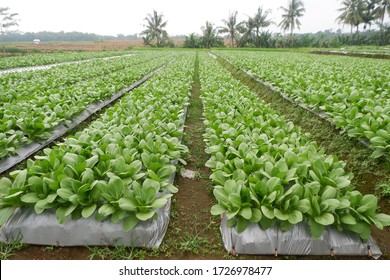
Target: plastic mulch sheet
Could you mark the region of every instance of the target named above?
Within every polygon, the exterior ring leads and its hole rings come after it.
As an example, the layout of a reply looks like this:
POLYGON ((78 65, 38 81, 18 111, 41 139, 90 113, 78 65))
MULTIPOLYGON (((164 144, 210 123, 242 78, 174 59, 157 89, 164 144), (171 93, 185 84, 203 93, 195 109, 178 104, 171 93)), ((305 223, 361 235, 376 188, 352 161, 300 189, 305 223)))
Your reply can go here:
POLYGON ((55 209, 48 210, 39 215, 35 214, 33 207, 21 209, 17 209, 11 218, 0 229, 0 242, 10 242, 18 240, 23 243, 42 245, 72 246, 99 245, 113 246, 122 245, 137 247, 158 248, 164 237, 169 223, 170 213, 170 198, 167 204, 162 208, 157 210, 158 218, 155 220, 152 219, 144 222, 140 222, 137 226, 128 232, 124 232, 123 227, 123 221, 115 224, 108 220, 102 222, 96 221, 94 215, 87 219, 82 218, 75 220, 69 219, 63 224, 59 224, 55 216, 55 209))
POLYGON ((284 255, 329 255, 360 256, 371 256, 378 259, 382 254, 374 240, 370 237, 366 244, 363 242, 358 235, 348 232, 339 232, 335 227, 327 227, 322 236, 318 239, 312 239, 306 223, 303 222, 293 226, 290 231, 284 232, 276 226, 263 231, 256 223, 250 224, 244 232, 238 233, 234 227, 226 227, 227 218, 223 214, 220 229, 225 249, 230 252, 238 254, 267 255, 273 255, 277 254, 284 255))

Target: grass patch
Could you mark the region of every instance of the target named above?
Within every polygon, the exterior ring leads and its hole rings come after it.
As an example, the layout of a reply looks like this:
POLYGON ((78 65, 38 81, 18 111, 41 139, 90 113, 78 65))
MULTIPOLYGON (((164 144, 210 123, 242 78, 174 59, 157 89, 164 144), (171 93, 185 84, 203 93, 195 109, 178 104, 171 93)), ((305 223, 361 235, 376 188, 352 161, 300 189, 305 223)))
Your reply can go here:
POLYGON ((0 243, 0 260, 7 260, 14 255, 16 251, 19 251, 27 247, 27 244, 21 242, 21 238, 18 238, 18 239, 10 243, 0 243))
POLYGON ((128 247, 124 245, 119 246, 111 247, 91 247, 87 246, 87 249, 91 252, 88 258, 91 260, 141 260, 145 259, 146 254, 146 250, 132 247, 128 247))

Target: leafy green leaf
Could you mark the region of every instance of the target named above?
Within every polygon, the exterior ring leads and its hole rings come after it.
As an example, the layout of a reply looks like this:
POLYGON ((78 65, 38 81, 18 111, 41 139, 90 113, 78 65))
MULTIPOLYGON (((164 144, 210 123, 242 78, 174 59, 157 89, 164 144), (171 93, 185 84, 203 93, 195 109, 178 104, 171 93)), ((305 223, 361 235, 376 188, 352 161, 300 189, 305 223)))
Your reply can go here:
POLYGON ((309 199, 305 198, 305 199, 300 200, 297 207, 297 210, 303 213, 306 213, 310 210, 308 209, 311 209, 311 205, 309 199))
POLYGON ((82 209, 82 217, 85 218, 89 218, 95 211, 97 207, 97 205, 96 204, 92 204, 92 205, 85 207, 82 209))
POLYGON ((137 210, 138 202, 132 197, 123 197, 118 200, 119 207, 124 210, 127 211, 133 212, 137 210))
POLYGON ((276 218, 282 221, 288 220, 289 216, 289 215, 276 208, 274 210, 274 214, 276 218))
POLYGON ((269 219, 274 219, 275 216, 274 211, 272 208, 262 205, 261 208, 261 212, 262 210, 263 215, 269 219))
POLYGON ((374 218, 378 221, 384 226, 390 226, 390 215, 382 214, 384 213, 379 213, 374 216, 374 218))
POLYGON ((139 223, 139 219, 133 214, 131 214, 124 220, 123 225, 124 231, 127 232, 131 230, 139 223))
POLYGON ((99 158, 98 155, 95 155, 85 161, 86 163, 86 167, 88 168, 92 168, 99 162, 99 158))
POLYGON ((99 214, 105 217, 107 217, 116 211, 114 207, 112 205, 108 204, 105 204, 101 206, 98 211, 99 214))
POLYGON ((346 214, 340 217, 340 221, 345 224, 352 225, 356 224, 357 222, 355 218, 350 214, 346 214))
POLYGON ((303 221, 303 216, 301 212, 297 210, 294 210, 288 214, 288 222, 292 224, 296 224, 302 221, 303 221))
POLYGON ((248 220, 250 220, 252 216, 252 211, 250 207, 245 207, 241 209, 239 213, 239 215, 240 215, 244 218, 248 220))
POLYGON ((5 177, 1 177, 3 178, 0 178, 0 194, 4 195, 8 195, 9 191, 9 188, 10 190, 12 186, 12 182, 9 178, 5 177))
POLYGON ((377 209, 377 205, 378 199, 373 195, 364 195, 359 204, 361 206, 356 209, 357 212, 363 213, 371 211, 375 211, 377 209))
POLYGON ((337 189, 328 186, 324 191, 321 196, 321 200, 325 200, 329 199, 336 198, 337 194, 337 189))
POLYGON ((69 216, 77 207, 77 205, 71 205, 66 209, 65 214, 65 216, 69 216))
POLYGON ((163 198, 156 198, 151 204, 150 206, 154 209, 158 209, 164 207, 167 203, 167 199, 163 198))
POLYGON ((334 216, 330 213, 324 213, 319 216, 315 216, 314 219, 318 224, 324 225, 324 226, 333 224, 335 220, 334 221, 334 216))
POLYGON ((211 214, 214 215, 220 215, 226 212, 227 211, 222 205, 218 204, 214 205, 211 208, 211 214))
POLYGON ((161 168, 157 171, 157 175, 160 179, 161 180, 168 180, 170 177, 176 170, 175 166, 171 165, 169 165, 161 168))
POLYGON ((236 228, 238 233, 240 233, 244 231, 248 226, 250 223, 250 221, 242 217, 238 217, 237 222, 236 228))
POLYGON ((149 211, 145 212, 140 212, 136 213, 136 216, 139 220, 144 221, 151 219, 155 214, 155 212, 153 211, 149 211))
POLYGON ((23 189, 24 186, 26 181, 27 174, 27 170, 23 170, 18 174, 13 183, 12 186, 13 189, 23 189))
POLYGON ((15 208, 13 207, 4 207, 0 209, 0 226, 4 225, 9 219, 12 215, 14 211, 15 208))
POLYGON ((59 223, 60 224, 64 224, 67 218, 67 214, 66 216, 65 214, 67 210, 67 208, 65 207, 59 207, 58 209, 57 207, 56 214, 56 218, 59 223))
POLYGON ((314 219, 310 218, 308 219, 308 223, 310 231, 310 232, 313 238, 317 239, 321 237, 324 231, 324 225, 317 223, 314 219))
POLYGON ((40 198, 37 193, 28 193, 26 194, 21 197, 21 201, 28 204, 33 204, 39 201, 40 199, 40 198))
POLYGON ((69 201, 70 197, 71 197, 75 194, 69 189, 65 188, 61 188, 57 190, 57 192, 58 196, 59 196, 63 199, 69 201))
POLYGON ((250 209, 252 210, 252 217, 250 218, 250 222, 256 223, 260 221, 262 218, 262 214, 260 210, 261 209, 254 208, 250 209))

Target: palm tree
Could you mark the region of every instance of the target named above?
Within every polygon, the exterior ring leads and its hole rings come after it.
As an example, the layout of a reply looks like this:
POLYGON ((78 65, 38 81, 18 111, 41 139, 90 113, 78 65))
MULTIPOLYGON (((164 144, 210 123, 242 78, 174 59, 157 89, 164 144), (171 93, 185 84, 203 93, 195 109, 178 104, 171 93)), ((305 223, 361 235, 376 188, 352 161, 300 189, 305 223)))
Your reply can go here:
POLYGON ((385 16, 386 12, 390 17, 390 0, 379 0, 375 1, 377 5, 374 9, 374 14, 375 18, 380 20, 380 27, 382 31, 383 29, 385 16))
POLYGON ((267 19, 268 16, 271 12, 271 10, 263 11, 264 10, 260 7, 259 7, 253 19, 254 23, 254 27, 256 31, 256 39, 255 43, 256 47, 258 47, 260 43, 259 36, 261 27, 262 28, 264 28, 269 26, 274 23, 271 20, 267 19))
POLYGON ((9 27, 16 26, 18 26, 17 19, 14 18, 17 16, 19 15, 16 13, 10 13, 8 12, 10 8, 8 7, 0 7, 0 34, 3 35, 9 27))
POLYGON ((300 17, 302 17, 305 11, 304 5, 302 1, 300 0, 290 0, 288 4, 288 8, 282 7, 279 8, 283 10, 284 14, 282 14, 282 20, 279 24, 278 26, 284 31, 289 30, 291 30, 291 38, 293 38, 293 33, 296 26, 299 30, 301 24, 299 20, 300 17))
POLYGON ((343 0, 341 4, 342 4, 343 8, 341 8, 337 10, 343 13, 337 18, 338 23, 339 22, 345 24, 351 25, 351 35, 353 32, 353 27, 356 26, 358 32, 360 24, 364 23, 364 14, 363 14, 365 10, 364 6, 365 6, 362 0, 343 0))
POLYGON ((143 25, 147 28, 143 32, 142 30, 141 35, 145 35, 151 39, 156 39, 156 44, 157 46, 161 46, 162 40, 168 36, 166 31, 162 28, 165 28, 167 24, 167 21, 163 22, 163 14, 158 14, 154 9, 153 14, 148 14, 147 17, 143 20, 147 20, 147 25, 143 25))
POLYGON ((229 16, 227 20, 224 19, 222 20, 225 25, 224 27, 220 27, 219 29, 219 33, 228 33, 228 35, 231 39, 231 46, 234 47, 234 42, 240 33, 243 32, 243 23, 241 22, 238 23, 237 20, 237 11, 236 11, 229 15, 229 16))
POLYGON ((187 35, 183 44, 183 47, 186 48, 198 48, 200 47, 201 39, 197 34, 193 33, 191 33, 188 37, 187 35))
MULTIPOLYGON (((1 36, 5 35, 8 28, 14 26, 18 26, 17 19, 14 18, 17 16, 19 15, 16 13, 9 13, 9 9, 11 8, 5 7, 0 7, 0 36, 1 36)), ((3 52, 5 56, 5 48, 3 44, 3 52)))
POLYGON ((204 47, 209 48, 215 45, 217 40, 217 30, 218 29, 214 28, 213 24, 208 21, 207 20, 205 26, 203 26, 201 27, 202 33, 202 42, 204 46, 204 47))
POLYGON ((375 11, 377 4, 378 0, 363 0, 363 3, 361 4, 362 14, 364 26, 363 28, 366 29, 367 25, 369 25, 371 27, 372 22, 376 19, 375 11))
POLYGON ((243 22, 242 28, 243 30, 243 35, 241 39, 240 40, 240 46, 245 46, 248 42, 252 42, 253 40, 254 35, 255 23, 254 18, 250 17, 248 17, 248 20, 243 22))

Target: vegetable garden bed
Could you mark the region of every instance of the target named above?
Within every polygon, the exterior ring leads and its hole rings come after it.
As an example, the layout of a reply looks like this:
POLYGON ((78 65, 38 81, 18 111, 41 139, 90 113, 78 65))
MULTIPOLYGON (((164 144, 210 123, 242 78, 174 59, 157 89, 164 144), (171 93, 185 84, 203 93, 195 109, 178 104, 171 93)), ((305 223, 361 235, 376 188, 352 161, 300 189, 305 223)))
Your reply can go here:
MULTIPOLYGON (((252 223, 264 230, 276 227, 287 233, 303 222, 308 225, 308 229, 300 232, 312 235, 295 240, 295 248, 275 247, 271 251, 280 250, 288 254, 323 254, 325 250, 298 250, 306 246, 301 243, 311 239, 313 244, 327 232, 326 228, 332 225, 349 236, 352 231, 366 243, 370 236, 370 224, 374 224, 381 229, 390 224, 390 216, 377 213, 377 198, 372 195, 363 195, 351 185, 352 174, 344 172, 344 164, 335 157, 325 155, 319 147, 290 122, 286 122, 283 117, 272 111, 249 90, 214 63, 207 61, 203 57, 203 65, 200 72, 207 130, 205 134, 207 146, 206 151, 212 156, 206 165, 214 171, 210 178, 216 183, 214 194, 218 202, 210 211, 215 215, 226 214, 225 226, 234 228, 239 235, 235 235, 222 226, 222 233, 225 241, 231 238, 226 247, 233 248, 232 240, 241 237, 244 241, 237 244, 245 244, 245 240, 252 240, 256 242, 258 236, 251 232, 246 235, 246 230, 252 223)), ((328 253, 342 242, 330 243, 328 253)), ((351 254, 360 255, 362 250, 358 249, 351 254)), ((371 242, 370 246, 380 253, 379 249, 371 242)), ((266 251, 256 251, 256 254, 270 254, 266 251)), ((243 251, 239 252, 246 254, 252 253, 256 250, 243 251)), ((275 238, 272 243, 278 242, 275 238)))
POLYGON ((24 243, 73 246, 80 245, 126 244, 128 246, 148 246, 155 247, 160 244, 169 220, 170 197, 178 190, 172 183, 176 168, 173 164, 177 160, 181 161, 182 154, 188 150, 180 142, 191 80, 191 59, 180 56, 177 61, 140 87, 125 96, 113 107, 87 128, 74 136, 70 136, 62 143, 52 149, 45 149, 45 156, 37 156, 35 161, 29 160, 27 169, 13 172, 13 181, 7 178, 1 178, 0 185, 3 196, 1 203, 1 224, 5 223, 12 214, 15 207, 30 208, 15 213, 8 223, 1 227, 3 241, 11 242, 21 236, 24 243), (41 230, 50 223, 50 230, 41 230), (40 236, 45 231, 47 239, 40 236), (20 217, 27 218, 21 223, 20 217), (106 219, 112 220, 105 224, 106 219))

